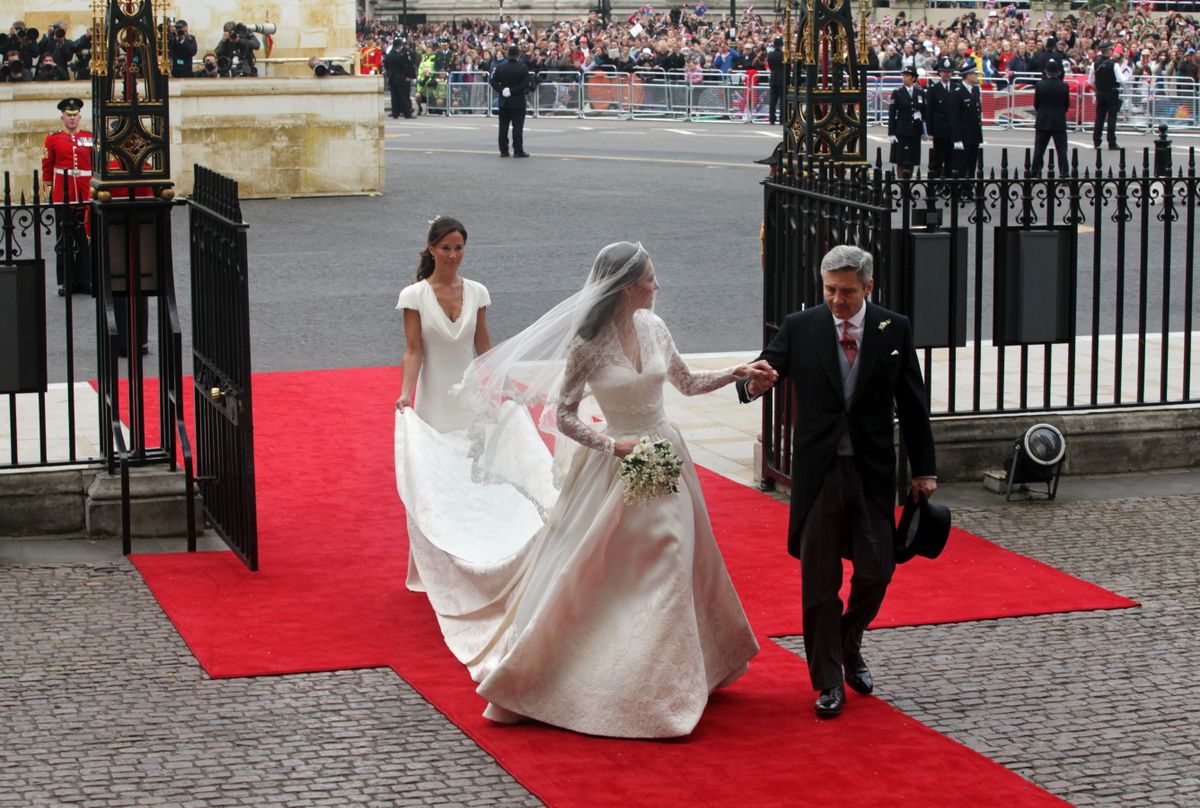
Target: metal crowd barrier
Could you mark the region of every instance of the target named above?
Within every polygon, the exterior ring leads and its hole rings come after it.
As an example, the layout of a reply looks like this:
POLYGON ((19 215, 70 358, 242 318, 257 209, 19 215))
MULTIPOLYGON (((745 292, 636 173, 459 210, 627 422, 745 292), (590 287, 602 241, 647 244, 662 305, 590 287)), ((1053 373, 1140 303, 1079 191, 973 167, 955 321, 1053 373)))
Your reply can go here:
POLYGON ((447 115, 488 115, 492 107, 492 96, 488 73, 484 71, 456 71, 449 74, 447 81, 448 100, 447 115))
MULTIPOLYGON (((1139 76, 1124 84, 1121 91, 1123 103, 1118 113, 1117 125, 1125 130, 1151 131, 1165 122, 1174 130, 1200 129, 1200 84, 1191 78, 1178 76, 1166 77, 1139 76)), ((1035 126, 1034 87, 1040 76, 1032 73, 1020 73, 1001 79, 986 79, 980 82, 984 126, 994 128, 1031 129, 1035 126)), ((1071 103, 1067 121, 1074 129, 1091 131, 1095 123, 1096 103, 1095 92, 1083 75, 1069 75, 1064 78, 1071 90, 1071 103)), ((868 120, 886 125, 891 93, 901 82, 899 73, 875 73, 868 77, 868 120)))
MULTIPOLYGON (((769 115, 769 73, 765 71, 704 71, 698 75, 657 69, 637 69, 631 72, 593 71, 581 74, 574 71, 543 72, 530 96, 530 114, 535 117, 605 118, 740 123, 767 123, 769 115)), ((1118 114, 1118 126, 1127 130, 1151 131, 1164 122, 1174 130, 1200 130, 1200 84, 1189 77, 1136 77, 1122 87, 1123 104, 1118 114)), ((427 111, 452 115, 495 115, 497 99, 483 70, 432 74, 433 81, 416 87, 426 96, 427 111)), ((980 82, 985 127, 1032 130, 1035 122, 1034 89, 1038 76, 1024 73, 980 82)), ((876 72, 867 75, 867 123, 886 126, 892 90, 902 85, 899 73, 876 72)), ((1072 91, 1068 122, 1077 130, 1091 130, 1095 123, 1096 95, 1080 74, 1065 77, 1072 91)))

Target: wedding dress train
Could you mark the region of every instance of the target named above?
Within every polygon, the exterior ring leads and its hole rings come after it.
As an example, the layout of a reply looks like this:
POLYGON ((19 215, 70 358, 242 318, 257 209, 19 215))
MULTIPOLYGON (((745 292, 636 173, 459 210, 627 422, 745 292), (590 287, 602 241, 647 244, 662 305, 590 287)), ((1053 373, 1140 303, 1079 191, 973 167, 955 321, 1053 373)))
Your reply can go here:
POLYGON ((574 443, 558 489, 553 483, 552 456, 525 407, 510 401, 505 407, 507 444, 489 449, 493 468, 502 463, 505 473, 481 476, 468 435, 438 432, 410 411, 396 415, 396 485, 409 513, 410 551, 450 649, 468 668, 489 708, 484 714, 502 721, 527 717, 583 733, 620 737, 671 737, 689 734, 698 722, 712 690, 739 677, 758 648, 715 541, 697 474, 681 434, 666 418, 662 390, 667 379, 688 396, 715 390, 733 379, 729 372, 691 372, 679 356, 664 323, 649 310, 634 315, 641 371, 623 354, 612 323, 590 341, 578 339, 571 345, 558 403, 557 428, 574 443), (678 491, 641 504, 625 504, 619 474, 621 461, 610 452, 615 440, 642 437, 669 440, 683 464, 678 491), (578 411, 589 389, 605 418, 602 432, 578 411))

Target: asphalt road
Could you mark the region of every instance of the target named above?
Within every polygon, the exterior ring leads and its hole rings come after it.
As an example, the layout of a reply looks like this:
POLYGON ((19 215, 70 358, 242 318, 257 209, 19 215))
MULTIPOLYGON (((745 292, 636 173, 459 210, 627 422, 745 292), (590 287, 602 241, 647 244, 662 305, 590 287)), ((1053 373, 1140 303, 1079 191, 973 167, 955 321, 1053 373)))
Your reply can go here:
MULTIPOLYGON (((393 309, 399 290, 412 278, 429 220, 439 214, 460 217, 471 233, 462 273, 487 285, 493 296, 489 319, 496 340, 510 336, 582 284, 598 249, 615 240, 640 240, 651 254, 662 287, 657 306, 684 352, 751 351, 761 342, 761 294, 759 244, 764 170, 752 161, 771 153, 779 129, 761 125, 531 118, 525 130, 530 160, 499 159, 494 119, 426 117, 388 122, 386 129, 387 184, 381 196, 247 201, 242 204, 249 231, 253 364, 257 371, 398 364, 402 348, 401 318, 393 309)), ((174 211, 175 267, 186 353, 190 328, 186 209, 174 211)), ((94 319, 83 297, 76 297, 77 379, 94 372, 94 319)), ((63 301, 49 290, 51 378, 64 380, 63 301)), ((994 163, 1000 146, 1030 146, 1031 132, 989 131, 985 158, 994 163)), ((1124 135, 1121 142, 1132 149, 1150 144, 1151 138, 1124 135)), ((874 127, 868 136, 882 148, 887 139, 874 127)), ((1177 159, 1193 139, 1177 137, 1177 159)), ((1087 146, 1086 132, 1071 139, 1087 146)))

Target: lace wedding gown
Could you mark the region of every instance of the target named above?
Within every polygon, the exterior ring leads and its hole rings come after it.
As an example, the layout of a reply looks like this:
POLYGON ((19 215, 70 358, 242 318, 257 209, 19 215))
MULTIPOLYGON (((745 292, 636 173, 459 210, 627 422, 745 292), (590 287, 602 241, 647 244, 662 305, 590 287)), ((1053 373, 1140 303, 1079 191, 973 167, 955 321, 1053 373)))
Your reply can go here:
POLYGON ((624 355, 611 323, 590 342, 577 338, 570 349, 558 404, 558 430, 577 443, 559 490, 551 482, 551 457, 524 408, 510 403, 505 417, 519 425, 499 460, 510 464, 504 477, 517 484, 483 484, 472 481, 473 462, 459 436, 440 434, 409 413, 397 417, 397 488, 409 511, 411 548, 449 647, 467 667, 489 705, 485 715, 501 721, 527 717, 583 733, 619 737, 675 737, 689 734, 698 722, 712 690, 741 676, 758 647, 715 542, 696 471, 679 430, 666 420, 662 390, 667 379, 688 396, 712 391, 734 379, 729 372, 691 372, 678 354, 665 324, 652 312, 635 314, 641 371, 624 355), (678 491, 643 504, 625 505, 618 475, 621 462, 612 452, 616 440, 645 437, 669 440, 684 464, 678 491), (606 421, 601 432, 578 409, 590 389, 606 421))

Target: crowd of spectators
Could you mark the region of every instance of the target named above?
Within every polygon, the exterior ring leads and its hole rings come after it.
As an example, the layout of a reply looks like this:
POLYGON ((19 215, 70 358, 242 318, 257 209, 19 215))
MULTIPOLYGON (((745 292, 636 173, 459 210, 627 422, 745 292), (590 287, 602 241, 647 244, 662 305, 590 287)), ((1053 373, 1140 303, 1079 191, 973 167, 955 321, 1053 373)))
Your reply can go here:
MULTIPOLYGON (((475 19, 420 25, 401 31, 396 24, 364 19, 359 22, 360 47, 386 53, 397 36, 405 37, 420 59, 432 58, 435 71, 488 71, 503 58, 509 44, 519 45, 531 70, 541 72, 610 70, 624 72, 651 69, 682 71, 698 76, 701 71, 764 71, 775 38, 782 35, 782 17, 759 14, 751 5, 736 21, 699 4, 660 10, 647 6, 621 20, 595 11, 577 19, 538 26, 511 16, 498 21, 475 19)), ((1011 5, 964 13, 944 24, 898 10, 879 8, 868 32, 870 70, 896 73, 911 63, 921 75, 933 73, 937 58, 948 54, 957 64, 974 59, 986 86, 1004 86, 1026 74, 1038 76, 1051 56, 1063 64, 1067 75, 1085 76, 1099 58, 1098 47, 1103 39, 1115 42, 1115 58, 1124 58, 1136 76, 1197 78, 1200 73, 1200 20, 1178 12, 1155 16, 1144 8, 1109 6, 1060 14, 1037 13, 1011 5)), ((374 61, 364 60, 364 71, 375 70, 374 61)))

